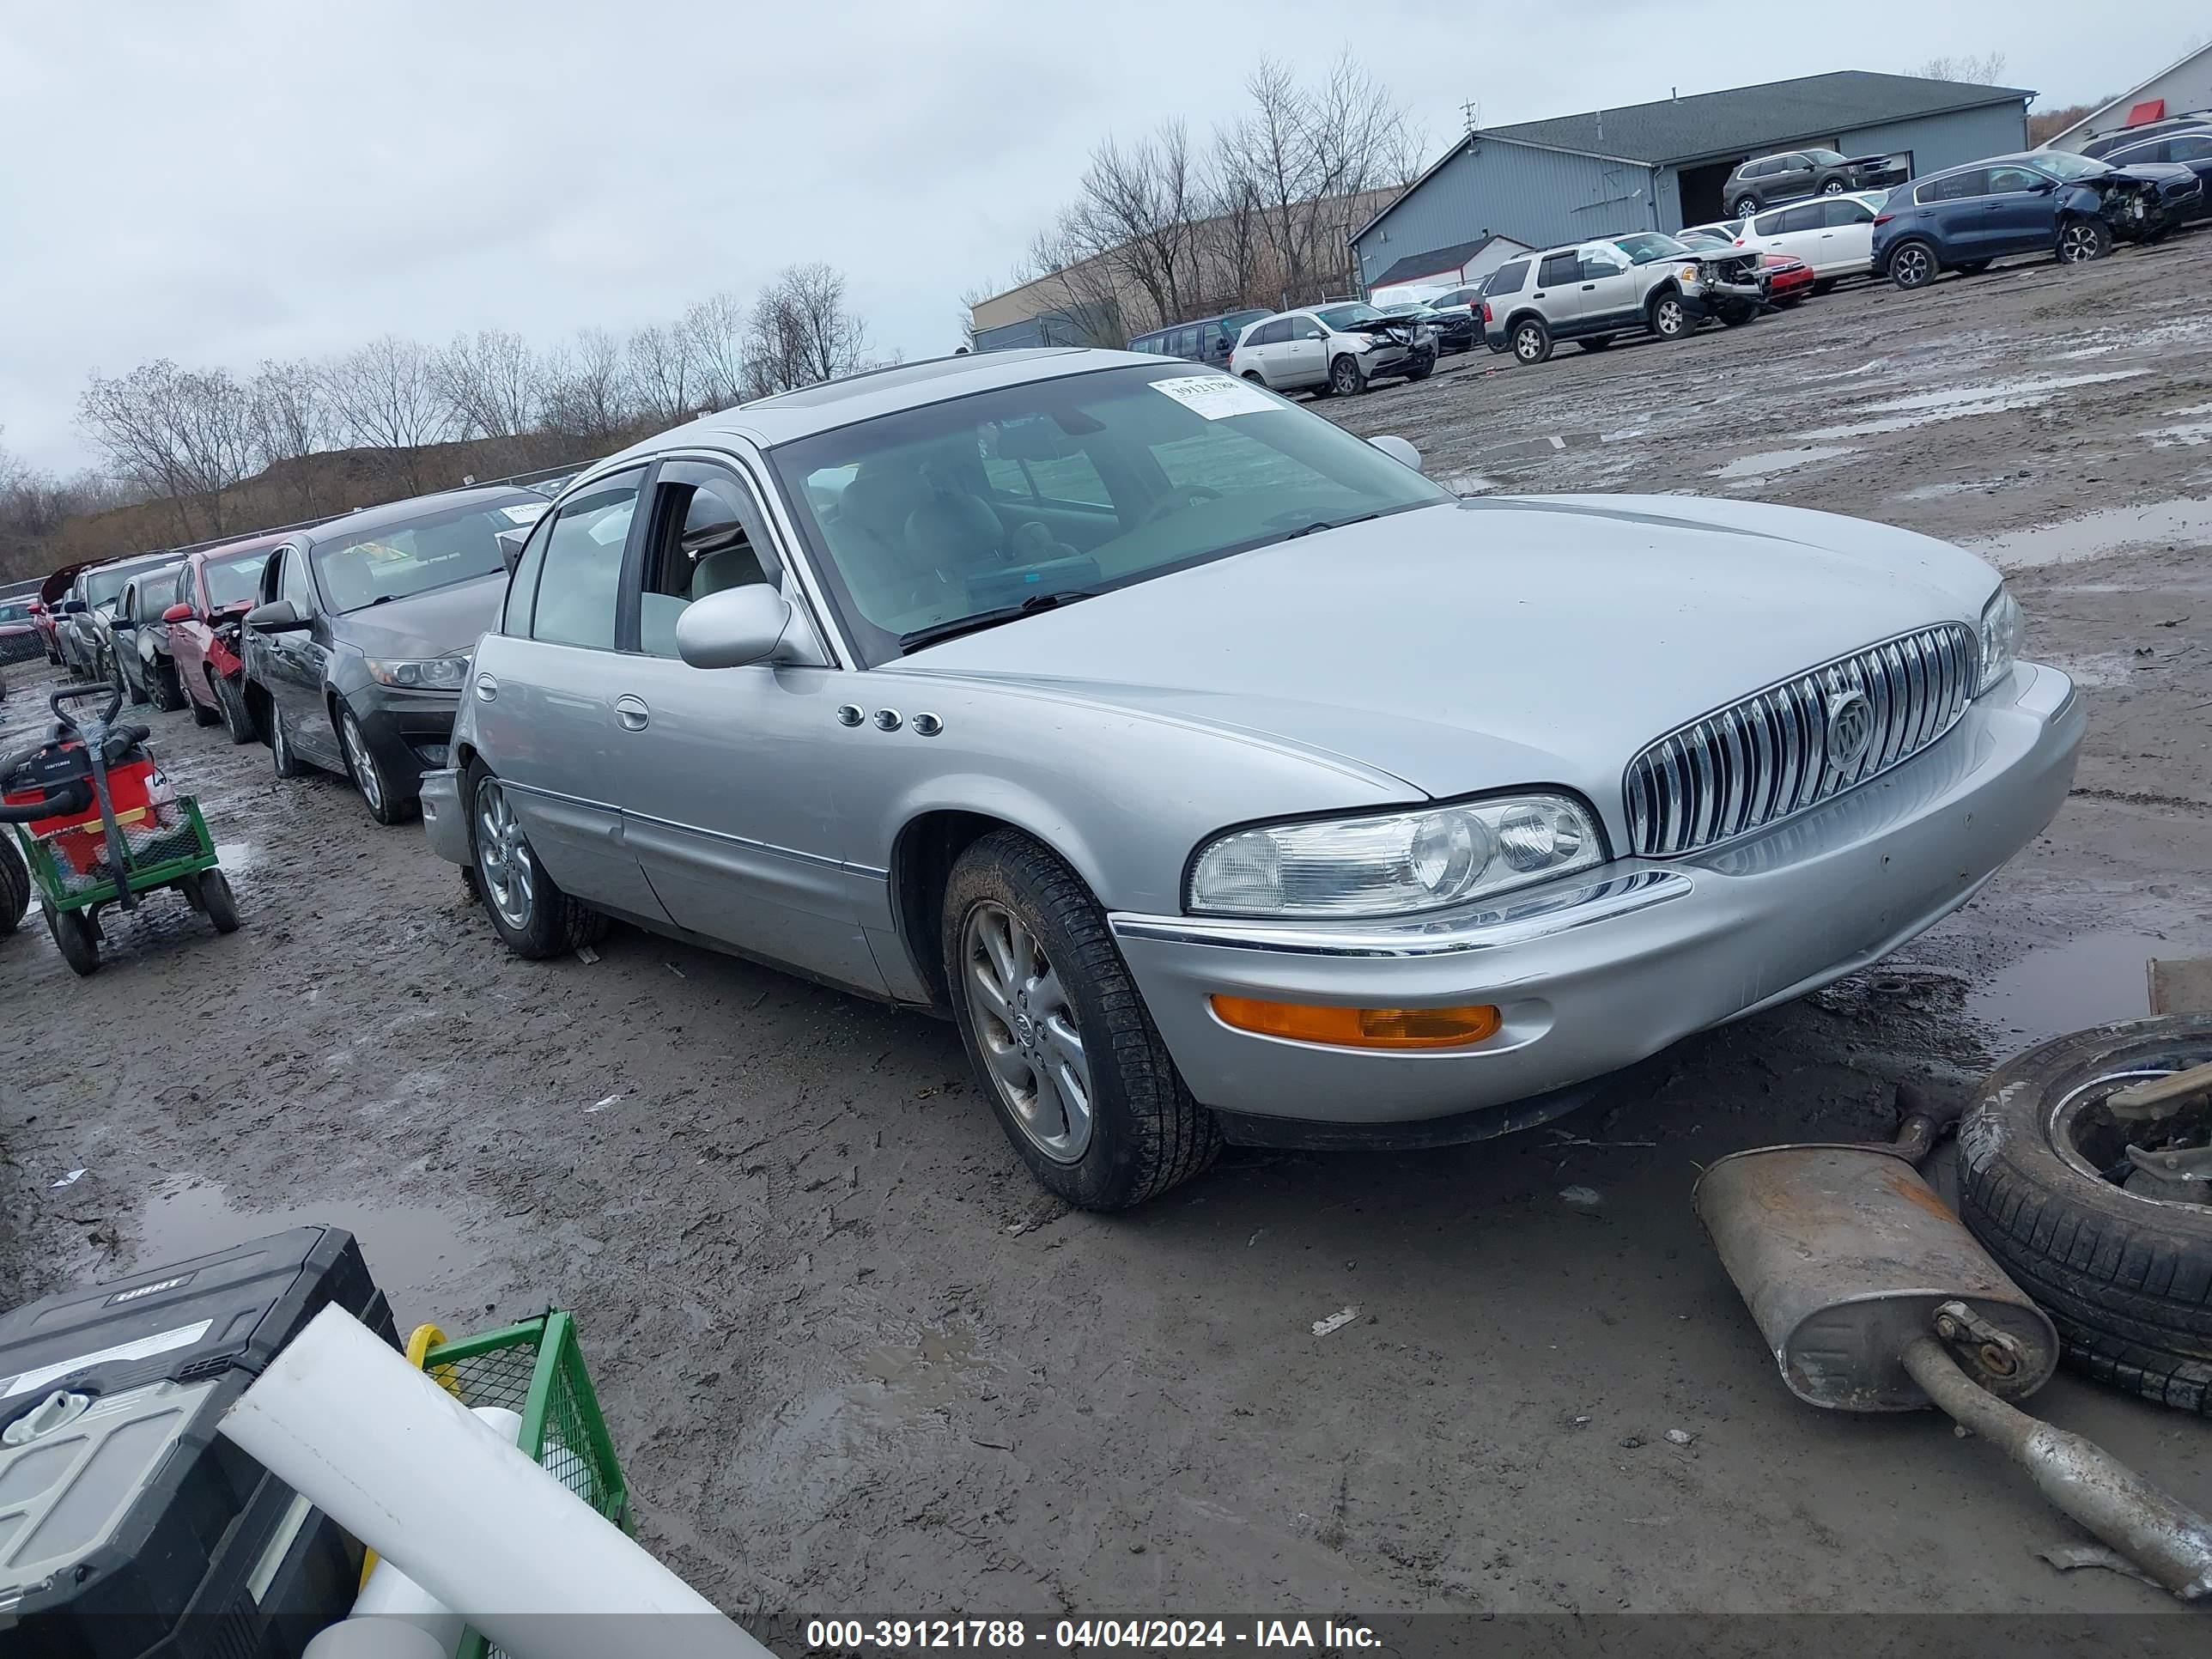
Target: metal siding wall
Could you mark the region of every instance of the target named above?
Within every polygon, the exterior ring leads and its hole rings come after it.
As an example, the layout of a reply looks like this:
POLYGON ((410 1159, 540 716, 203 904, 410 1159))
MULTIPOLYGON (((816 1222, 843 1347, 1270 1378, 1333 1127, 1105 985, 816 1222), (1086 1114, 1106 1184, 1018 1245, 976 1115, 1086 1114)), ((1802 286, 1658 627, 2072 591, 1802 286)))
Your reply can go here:
POLYGON ((1363 283, 1370 283, 1399 258, 1498 233, 1541 247, 1652 225, 1651 207, 1644 196, 1652 188, 1650 169, 1490 140, 1455 156, 1357 245, 1363 283))
POLYGON ((2055 143, 2053 147, 2075 150, 2092 138, 2124 128, 2130 110, 2138 103, 2163 98, 2168 118, 2212 107, 2212 47, 2208 47, 2133 92, 2124 94, 2087 121, 2080 130, 2055 143))
POLYGON ((1848 155, 1911 151, 1916 177, 1993 156, 2027 149, 2025 106, 2014 103, 1923 117, 1901 122, 1848 130, 1838 134, 1839 147, 1848 155))

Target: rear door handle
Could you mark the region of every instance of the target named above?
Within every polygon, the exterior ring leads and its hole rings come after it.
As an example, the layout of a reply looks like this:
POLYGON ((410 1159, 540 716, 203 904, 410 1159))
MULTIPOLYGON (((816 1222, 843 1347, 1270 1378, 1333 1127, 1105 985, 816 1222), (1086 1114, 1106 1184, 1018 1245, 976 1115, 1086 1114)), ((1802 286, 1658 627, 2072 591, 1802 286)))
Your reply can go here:
POLYGON ((643 700, 631 694, 624 694, 616 698, 615 708, 621 723, 625 729, 632 731, 643 731, 649 726, 649 708, 643 700))

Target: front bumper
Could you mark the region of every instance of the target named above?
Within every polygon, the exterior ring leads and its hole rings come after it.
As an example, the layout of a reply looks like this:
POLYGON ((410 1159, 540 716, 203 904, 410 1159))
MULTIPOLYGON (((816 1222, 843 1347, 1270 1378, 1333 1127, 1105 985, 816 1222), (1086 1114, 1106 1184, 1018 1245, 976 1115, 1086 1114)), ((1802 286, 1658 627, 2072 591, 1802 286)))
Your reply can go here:
POLYGON ((1391 922, 1294 924, 1116 914, 1109 921, 1156 1025, 1197 1099, 1241 1117, 1239 1139, 1270 1139, 1252 1121, 1282 1119, 1285 1141, 1316 1122, 1382 1128, 1475 1112, 1465 1139, 1515 1127, 1511 1115, 1483 1119, 1480 1110, 1544 1095, 1626 1066, 1698 1031, 1798 996, 1881 958, 1966 902, 2054 817, 2069 787, 2085 714, 2068 678, 2051 668, 2023 663, 2010 683, 1977 702, 1951 733, 1896 770, 1762 835, 1687 860, 1629 860, 1473 909, 1391 922), (1403 1052, 1358 1051, 1247 1033, 1220 1023, 1207 1000, 1215 993, 1281 1001, 1400 1008, 1496 1003, 1504 1021, 1494 1036, 1461 1049, 1403 1052))
POLYGON ((473 862, 468 828, 462 811, 459 771, 447 766, 424 771, 419 781, 419 805, 425 833, 434 854, 448 862, 466 867, 473 862))
POLYGON ((345 698, 392 793, 399 799, 413 795, 424 772, 445 765, 459 703, 459 694, 414 692, 375 685, 351 693, 345 698))
POLYGON ((1722 309, 1732 306, 1759 307, 1765 301, 1765 289, 1757 281, 1737 283, 1707 281, 1695 286, 1680 290, 1685 308, 1692 317, 1715 317, 1722 309))

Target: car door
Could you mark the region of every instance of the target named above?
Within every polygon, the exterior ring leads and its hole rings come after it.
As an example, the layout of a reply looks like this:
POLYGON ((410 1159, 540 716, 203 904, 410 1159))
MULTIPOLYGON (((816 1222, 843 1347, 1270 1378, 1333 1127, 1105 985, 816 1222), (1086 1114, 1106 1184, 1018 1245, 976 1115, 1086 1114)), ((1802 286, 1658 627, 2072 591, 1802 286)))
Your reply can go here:
POLYGON ((1774 173, 1763 183, 1761 195, 1767 200, 1793 200, 1813 193, 1816 168, 1809 155, 1802 153, 1792 153, 1776 158, 1774 173))
POLYGON ((2189 167, 2197 175, 2203 190, 2191 213, 2192 218, 2212 215, 2212 131, 2179 133, 2165 142, 2162 159, 2189 167))
POLYGON ((1567 336, 1576 332, 1582 310, 1582 250, 1570 249, 1544 255, 1537 269, 1535 289, 1530 297, 1538 304, 1553 336, 1567 336))
POLYGON ((623 837, 617 765, 623 758, 615 683, 622 573, 649 471, 642 464, 593 480, 568 494, 532 528, 516 566, 499 626, 481 641, 473 663, 470 692, 479 758, 499 779, 539 861, 559 885, 573 896, 652 923, 669 920, 623 837))
POLYGON ((1800 204, 1795 206, 1771 210, 1757 216, 1747 227, 1760 251, 1793 256, 1817 268, 1819 236, 1822 225, 1822 210, 1816 204, 1800 204))
POLYGON ((1632 263, 1625 252, 1611 244, 1592 245, 1581 252, 1581 281, 1577 289, 1577 318, 1579 329, 1591 331, 1610 322, 1629 326, 1640 322, 1639 284, 1632 263))
POLYGON ((2055 181, 2034 169, 2016 166, 1998 166, 1987 170, 1986 194, 1980 204, 1984 235, 1978 258, 2002 253, 2028 252, 2055 246, 2057 230, 2055 181))
POLYGON ((319 602, 307 547, 288 544, 276 568, 275 598, 289 602, 306 622, 306 626, 258 636, 265 653, 264 684, 283 720, 289 743, 301 757, 326 769, 343 772, 344 763, 323 691, 331 647, 331 619, 319 602))
POLYGON ((882 904, 881 874, 848 868, 830 757, 845 726, 836 714, 842 672, 820 664, 762 663, 702 669, 682 661, 674 640, 678 618, 701 599, 738 586, 766 586, 804 608, 752 484, 734 465, 696 457, 665 460, 655 476, 644 537, 626 567, 625 645, 607 671, 619 723, 609 772, 622 805, 623 835, 668 915, 681 927, 756 957, 880 994, 884 984, 860 922, 863 904, 882 904))
POLYGON ((1850 275, 1871 270, 1874 210, 1855 198, 1845 197, 1824 197, 1818 204, 1825 220, 1821 240, 1823 265, 1815 266, 1825 274, 1850 275))
POLYGON ((1326 384, 1328 376, 1328 331, 1319 319, 1307 313, 1295 313, 1285 319, 1288 325, 1286 341, 1274 354, 1282 366, 1279 374, 1270 378, 1269 384, 1281 390, 1326 384))
POLYGON ((1916 191, 1915 203, 1928 210, 1945 262, 1956 264, 1995 256, 1990 246, 1994 226, 1988 221, 1988 168, 1968 168, 1925 183, 1916 191))

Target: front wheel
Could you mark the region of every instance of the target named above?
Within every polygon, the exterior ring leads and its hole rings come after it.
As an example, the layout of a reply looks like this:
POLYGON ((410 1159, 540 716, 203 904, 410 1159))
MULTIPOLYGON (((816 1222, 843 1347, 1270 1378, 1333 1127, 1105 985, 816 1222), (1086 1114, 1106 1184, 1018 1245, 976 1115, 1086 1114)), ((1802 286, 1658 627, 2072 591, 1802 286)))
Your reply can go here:
POLYGON ((1653 301, 1650 314, 1650 331, 1662 339, 1677 340, 1687 337, 1694 330, 1694 322, 1680 295, 1668 292, 1653 301))
POLYGON ((145 671, 150 700, 156 709, 164 713, 175 712, 182 698, 181 687, 174 667, 157 658, 145 671))
POLYGON ((1364 392, 1367 388, 1367 379, 1364 370, 1356 359, 1347 354, 1338 356, 1332 364, 1328 385, 1331 393, 1339 396, 1354 396, 1364 392))
POLYGON ((2105 257, 2111 250, 2112 240, 2110 230, 2101 220, 2078 218, 2069 221, 2061 228, 2057 256, 2060 262, 2069 264, 2086 263, 2105 257))
POLYGON ((240 921, 234 893, 223 872, 218 868, 210 868, 201 872, 196 880, 198 905, 219 934, 228 934, 238 931, 240 921))
POLYGON ((86 910, 79 909, 68 911, 47 910, 46 919, 51 936, 70 968, 80 976, 89 976, 100 968, 100 946, 98 936, 86 910))
POLYGON ((297 779, 306 775, 309 769, 307 763, 300 759, 294 750, 283 712, 272 700, 269 710, 272 763, 275 775, 285 779, 297 779))
POLYGON ((953 1011, 975 1073, 1016 1152, 1041 1185, 1079 1208, 1111 1212, 1141 1203, 1202 1172, 1221 1145, 1218 1125, 1185 1087, 1112 940, 1100 908, 1073 872, 1047 848, 1018 831, 1002 830, 977 840, 958 860, 947 883, 940 946, 953 1011))
POLYGON ((1613 343, 1613 337, 1607 335, 1599 335, 1587 337, 1577 342, 1581 349, 1586 352, 1598 352, 1608 348, 1613 343))
POLYGON ((1432 354, 1416 360, 1406 371, 1405 377, 1408 381, 1419 381, 1429 378, 1436 368, 1436 358, 1432 354))
MULTIPOLYGON (((219 707, 212 707, 186 692, 184 699, 189 708, 195 725, 201 727, 209 727, 218 724, 222 718, 219 707)), ((211 684, 210 688, 210 696, 214 695, 211 684)), ((180 678, 179 684, 181 690, 183 683, 180 678)))
POLYGON ((1517 362, 1523 365, 1534 365, 1547 361, 1553 353, 1553 344, 1548 326, 1540 319, 1528 318, 1515 325, 1510 336, 1511 349, 1517 362))
POLYGON ((380 824, 392 827, 410 820, 414 816, 416 803, 412 799, 398 799, 376 757, 357 720, 350 710, 341 709, 338 720, 338 734, 350 777, 373 817, 380 824))
POLYGON ((256 741, 258 735, 243 690, 234 679, 209 671, 210 689, 220 712, 220 717, 234 745, 242 746, 256 741))
POLYGON ((465 779, 465 804, 469 815, 474 883, 496 933, 514 955, 540 960, 574 951, 605 935, 607 919, 563 892, 545 872, 530 847, 521 823, 499 779, 479 762, 472 763, 465 779))
POLYGON ((1718 314, 1724 327, 1736 327, 1753 321, 1759 314, 1759 307, 1753 304, 1731 305, 1721 310, 1718 314))

